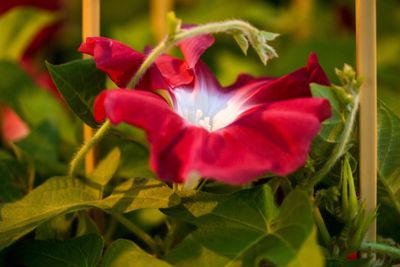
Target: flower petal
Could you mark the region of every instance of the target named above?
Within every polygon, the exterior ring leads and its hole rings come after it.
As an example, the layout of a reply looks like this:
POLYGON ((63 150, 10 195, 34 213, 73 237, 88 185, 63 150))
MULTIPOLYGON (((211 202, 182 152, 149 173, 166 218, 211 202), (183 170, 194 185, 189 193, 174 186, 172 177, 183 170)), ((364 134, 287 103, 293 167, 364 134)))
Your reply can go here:
POLYGON ((180 86, 187 85, 192 83, 194 77, 193 72, 189 67, 187 63, 183 60, 166 55, 162 55, 156 60, 155 64, 167 84, 169 88, 174 88, 180 86))
POLYGON ((129 82, 140 66, 145 59, 145 55, 144 55, 117 41, 103 37, 88 37, 84 43, 82 43, 78 50, 83 53, 88 54, 93 56, 96 63, 97 68, 107 73, 112 80, 120 87, 125 87, 129 82))
POLYGON ((192 113, 192 118, 198 109, 211 117, 221 108, 226 105, 227 98, 224 96, 219 83, 216 79, 211 71, 203 62, 199 61, 194 70, 195 72, 195 79, 193 84, 189 86, 178 87, 174 88, 170 91, 174 104, 175 109, 179 114, 192 113))
POLYGON ((163 180, 178 182, 184 182, 192 172, 197 172, 204 177, 212 178, 226 183, 235 184, 245 183, 254 179, 258 176, 269 172, 280 175, 285 175, 296 170, 304 163, 312 141, 318 132, 322 121, 330 116, 330 103, 324 99, 311 98, 295 99, 257 106, 247 111, 236 121, 230 125, 216 132, 209 132, 204 129, 188 124, 169 107, 163 99, 151 93, 142 91, 113 90, 104 92, 96 99, 95 114, 100 114, 97 118, 107 116, 114 123, 125 122, 144 129, 151 144, 151 166, 163 180))
POLYGON ((227 91, 233 91, 238 89, 249 84, 252 84, 258 82, 263 82, 272 81, 278 78, 270 77, 255 77, 251 75, 247 74, 240 74, 237 78, 235 82, 231 85, 225 88, 223 88, 227 91))
POLYGON ((309 58, 307 66, 299 69, 287 75, 277 78, 254 78, 247 76, 245 76, 234 83, 238 87, 232 86, 225 89, 228 90, 234 90, 235 95, 234 97, 241 100, 241 104, 246 104, 249 106, 256 104, 260 104, 289 99, 303 97, 311 97, 310 83, 317 83, 325 85, 329 85, 330 83, 326 75, 319 64, 315 54, 311 54, 309 58))
POLYGON ((205 139, 202 147, 200 160, 193 166, 205 177, 209 177, 226 183, 237 184, 248 182, 268 172, 280 175, 286 175, 294 171, 304 164, 313 138, 317 135, 321 122, 330 116, 330 106, 328 101, 324 99, 308 98, 295 99, 257 106, 243 114, 239 119, 230 125, 216 132, 212 132, 205 139))
POLYGON ((104 120, 106 117, 110 119, 112 123, 117 124, 121 122, 126 122, 137 126, 152 134, 153 130, 159 130, 168 116, 176 117, 180 120, 182 119, 175 113, 164 99, 158 95, 147 91, 120 89, 104 91, 96 98, 94 108, 95 117, 98 122, 104 120))
POLYGON ((188 162, 195 162, 191 159, 197 150, 193 148, 197 146, 196 138, 197 136, 196 132, 205 132, 205 130, 195 127, 190 127, 187 122, 174 112, 162 98, 155 94, 144 91, 119 89, 115 90, 105 91, 96 98, 94 111, 96 119, 100 121, 107 117, 115 124, 123 122, 139 127, 145 130, 149 141, 151 145, 151 156, 150 163, 161 179, 168 181, 183 182, 186 173, 184 170, 188 168, 188 162))
POLYGON ((309 77, 310 82, 317 83, 323 85, 329 86, 330 82, 327 76, 322 68, 319 63, 317 55, 315 53, 311 53, 308 60, 307 69, 310 74, 310 79, 309 77))
MULTIPOLYGON (((195 37, 189 38, 184 40, 179 43, 180 48, 188 64, 189 68, 193 69, 196 65, 200 57, 205 51, 207 49, 213 44, 215 40, 213 36, 210 34, 203 34, 205 35, 200 35, 195 37)), ((184 25, 183 29, 184 28, 188 29, 197 26, 195 25, 184 25)))
MULTIPOLYGON (((188 85, 193 82, 194 70, 195 69, 200 57, 204 52, 208 48, 213 44, 215 40, 211 34, 202 35, 186 39, 180 42, 179 45, 181 51, 185 58, 185 60, 183 60, 166 55, 162 55, 156 60, 156 64, 162 75, 171 88, 175 88, 181 86, 188 85)), ((184 28, 190 28, 196 25, 185 25, 184 28)))

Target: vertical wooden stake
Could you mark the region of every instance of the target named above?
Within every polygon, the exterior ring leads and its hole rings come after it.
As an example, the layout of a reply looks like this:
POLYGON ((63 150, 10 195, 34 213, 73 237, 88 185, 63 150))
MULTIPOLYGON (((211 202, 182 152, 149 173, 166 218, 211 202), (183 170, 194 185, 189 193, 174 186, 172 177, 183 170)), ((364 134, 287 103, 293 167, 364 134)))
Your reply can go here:
MULTIPOLYGON (((367 212, 371 212, 376 208, 377 196, 377 88, 376 65, 376 0, 356 0, 356 29, 357 51, 357 69, 358 75, 364 79, 360 94, 360 187, 361 199, 365 200, 367 212)), ((376 221, 374 221, 368 231, 366 240, 372 242, 376 241, 376 221)))
POLYGON ((167 12, 171 10, 173 6, 173 0, 151 0, 150 5, 150 16, 153 34, 156 40, 157 41, 161 41, 164 36, 166 33, 166 18, 167 12))
MULTIPOLYGON (((82 36, 84 42, 87 37, 96 36, 100 36, 100 0, 83 0, 82 5, 82 36)), ((95 165, 95 160, 94 149, 88 152, 85 158, 85 172, 90 174, 93 170, 95 165)), ((91 139, 94 133, 93 129, 87 125, 83 125, 83 137, 85 142, 91 139)), ((82 56, 85 58, 91 57, 87 55, 82 56)))

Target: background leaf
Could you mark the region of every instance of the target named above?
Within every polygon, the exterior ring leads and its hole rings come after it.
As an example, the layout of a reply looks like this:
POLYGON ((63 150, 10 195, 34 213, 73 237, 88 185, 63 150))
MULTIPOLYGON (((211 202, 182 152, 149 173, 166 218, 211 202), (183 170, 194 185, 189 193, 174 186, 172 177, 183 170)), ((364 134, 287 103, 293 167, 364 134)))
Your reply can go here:
POLYGON ((198 200, 194 202, 184 200, 183 205, 186 209, 186 215, 198 228, 166 256, 167 260, 175 266, 258 266, 261 262, 272 263, 277 266, 323 266, 323 258, 317 243, 310 205, 307 195, 299 190, 292 192, 284 201, 280 209, 275 205, 273 195, 269 186, 262 186, 247 190, 242 190, 221 201, 213 201, 211 196, 205 198, 203 203, 198 200))
POLYGON ((15 249, 14 260, 19 264, 29 267, 41 267, 45 266, 60 267, 94 267, 99 263, 103 247, 103 239, 98 235, 94 234, 91 234, 64 241, 48 240, 40 240, 24 242, 20 243, 15 249))
POLYGON ((60 141, 60 137, 56 127, 49 121, 44 121, 37 126, 38 127, 33 128, 28 136, 15 144, 25 153, 25 155, 31 159, 35 162, 36 169, 39 173, 56 175, 62 173, 67 173, 67 166, 60 163, 58 157, 59 153, 59 149, 58 145, 60 141))
POLYGON ((41 29, 55 20, 56 16, 49 12, 34 8, 29 8, 25 7, 23 8, 15 8, 0 17, 0 27, 1 31, 0 40, 0 59, 18 60, 35 36, 41 29))
POLYGON ((122 266, 127 267, 149 267, 147 266, 156 267, 171 267, 171 265, 147 253, 130 240, 119 239, 112 243, 106 251, 101 263, 100 267, 118 267, 122 266))
POLYGON ((32 88, 36 88, 33 82, 20 66, 14 62, 9 61, 5 60, 0 60, 0 72, 3 77, 7 77, 7 79, 0 79, 0 100, 5 103, 18 112, 19 108, 18 99, 21 94, 25 92, 29 92, 32 88))
POLYGON ((12 157, 8 153, 4 151, 0 151, 0 202, 4 203, 5 202, 10 202, 16 200, 22 196, 22 190, 26 185, 27 182, 25 177, 27 176, 25 166, 12 157))
POLYGON ((31 127, 36 127, 44 121, 48 121, 57 127, 61 138, 68 143, 73 145, 76 144, 76 139, 74 131, 74 126, 71 118, 59 101, 49 92, 37 87, 23 69, 16 63, 0 60, 0 73, 8 79, 0 79, 0 100, 5 103, 15 111, 31 127))
POLYGON ((85 60, 77 60, 59 65, 53 65, 47 62, 46 64, 51 76, 59 91, 72 110, 82 121, 95 128, 96 124, 93 115, 92 108, 94 99, 105 87, 106 75, 101 71, 97 69, 93 59, 87 59, 85 60))

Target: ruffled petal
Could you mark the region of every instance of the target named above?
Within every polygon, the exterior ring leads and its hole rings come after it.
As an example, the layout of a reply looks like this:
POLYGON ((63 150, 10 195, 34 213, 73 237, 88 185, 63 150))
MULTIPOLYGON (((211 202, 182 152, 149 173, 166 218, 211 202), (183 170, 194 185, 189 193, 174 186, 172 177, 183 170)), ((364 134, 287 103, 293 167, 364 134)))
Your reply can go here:
MULTIPOLYGON (((192 83, 194 79, 194 73, 195 69, 200 57, 204 52, 208 48, 214 43, 214 39, 212 35, 208 34, 198 36, 181 41, 179 44, 181 51, 185 58, 185 60, 183 60, 166 55, 163 55, 158 58, 155 63, 167 83, 171 89, 182 86, 188 85, 192 83)), ((183 28, 190 28, 194 26, 194 25, 189 26, 187 25, 183 28)))
POLYGON ((117 89, 104 91, 96 98, 94 108, 95 119, 99 122, 104 120, 106 117, 110 119, 112 123, 117 124, 121 122, 125 122, 136 126, 142 128, 149 133, 151 139, 153 133, 162 128, 166 121, 171 121, 166 117, 182 120, 171 108, 163 98, 156 94, 150 92, 137 90, 117 89))
POLYGON ((236 81, 234 85, 227 88, 226 90, 233 90, 235 95, 234 98, 239 99, 241 104, 251 105, 268 103, 282 100, 305 97, 311 97, 310 83, 318 83, 324 85, 329 85, 330 83, 326 75, 319 64, 316 54, 311 54, 309 58, 307 66, 306 66, 279 78, 253 78, 250 76, 245 76, 236 81))
POLYGON ((199 61, 195 69, 195 77, 194 90, 206 90, 211 92, 215 91, 220 92, 221 90, 221 86, 219 82, 216 78, 213 73, 206 64, 201 61, 199 61))
POLYGON ((227 87, 223 88, 228 92, 233 91, 245 86, 249 84, 255 84, 258 82, 269 82, 274 80, 277 78, 271 77, 255 77, 251 75, 247 74, 240 74, 235 81, 235 82, 227 87))
POLYGON ((168 86, 169 87, 164 89, 170 89, 190 84, 193 82, 194 76, 193 71, 189 67, 186 61, 166 55, 162 55, 156 60, 155 64, 165 81, 168 86))
POLYGON ((319 131, 321 122, 329 117, 331 113, 329 102, 325 99, 309 98, 295 99, 257 106, 243 114, 239 119, 230 125, 215 132, 211 132, 204 140, 204 144, 199 152, 200 156, 193 168, 197 169, 204 177, 209 177, 225 183, 239 184, 251 181, 263 174, 270 173, 281 175, 286 175, 294 171, 304 164, 312 141, 319 131))
MULTIPOLYGON (((183 60, 166 55, 159 56, 154 64, 142 78, 137 88, 148 90, 161 88, 166 89, 170 89, 191 84, 194 79, 194 70, 200 57, 204 51, 214 43, 214 39, 209 33, 184 40, 179 43, 180 48, 186 60, 183 60)), ((78 50, 83 53, 88 54, 93 56, 97 67, 107 73, 112 80, 121 88, 126 87, 133 76, 139 68, 146 56, 117 41, 103 37, 89 37, 81 45, 78 50)))
POLYGON ((145 55, 144 55, 117 41, 103 37, 88 37, 84 43, 82 43, 78 50, 83 53, 93 55, 97 68, 107 73, 110 78, 114 81, 117 86, 122 87, 126 87, 129 82, 140 66, 145 59, 145 55))
MULTIPOLYGON (((196 65, 200 57, 205 51, 207 49, 213 44, 215 40, 213 36, 210 34, 205 34, 203 35, 202 35, 186 39, 180 42, 179 45, 183 55, 184 55, 185 59, 188 64, 189 68, 193 69, 196 65)), ((185 25, 183 28, 189 29, 190 28, 195 27, 195 25, 185 25)))
POLYGON ((119 89, 115 90, 105 91, 98 96, 95 102, 94 112, 97 121, 103 121, 107 116, 113 124, 124 122, 143 129, 146 131, 148 139, 151 145, 151 153, 150 164, 152 168, 162 180, 177 182, 184 182, 189 164, 196 161, 192 159, 198 149, 198 143, 196 140, 198 133, 207 132, 203 129, 191 126, 172 110, 170 106, 158 95, 144 91, 119 89))
POLYGON ((310 82, 317 83, 323 85, 329 86, 330 82, 326 74, 320 65, 318 61, 318 57, 315 53, 311 53, 308 60, 307 69, 310 75, 310 79, 309 77, 310 82))

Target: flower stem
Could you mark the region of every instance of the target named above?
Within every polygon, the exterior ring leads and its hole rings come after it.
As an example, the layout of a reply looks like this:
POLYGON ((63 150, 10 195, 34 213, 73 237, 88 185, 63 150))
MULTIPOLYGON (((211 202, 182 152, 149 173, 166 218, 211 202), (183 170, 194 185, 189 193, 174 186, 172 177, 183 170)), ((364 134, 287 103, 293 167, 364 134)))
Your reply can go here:
POLYGON ((248 38, 253 38, 259 30, 248 23, 240 20, 227 20, 229 21, 209 23, 197 26, 192 28, 186 29, 181 30, 172 37, 167 35, 149 54, 131 80, 128 84, 127 88, 135 88, 135 87, 141 78, 148 69, 160 55, 164 53, 181 41, 189 38, 205 34, 212 33, 217 33, 233 31, 240 31, 254 34, 248 34, 248 38))
POLYGON ((113 235, 117 227, 117 220, 113 217, 112 217, 108 225, 107 224, 107 229, 106 233, 105 233, 103 238, 104 238, 106 244, 109 244, 107 243, 111 242, 113 235))
POLYGON ((158 248, 156 242, 152 239, 153 238, 149 235, 144 231, 122 215, 123 214, 116 213, 112 213, 113 218, 123 225, 130 231, 142 240, 153 252, 157 252, 158 248))
POLYGON ((78 151, 73 158, 70 163, 69 174, 69 176, 73 176, 75 172, 77 167, 81 162, 90 149, 105 135, 110 128, 111 124, 109 120, 106 120, 106 121, 96 132, 93 137, 85 142, 78 151))
POLYGON ((360 251, 370 251, 385 254, 397 259, 400 258, 400 250, 399 248, 384 244, 368 242, 363 242, 360 247, 360 251))
POLYGON ((320 233, 322 239, 327 247, 329 247, 331 242, 331 237, 328 231, 323 218, 318 207, 315 207, 313 210, 313 214, 314 220, 317 226, 320 233))
POLYGON ((167 223, 168 231, 164 239, 164 243, 163 241, 164 247, 164 251, 162 252, 166 253, 170 250, 173 244, 175 238, 176 232, 177 234, 178 222, 176 221, 171 219, 171 221, 167 220, 167 223))
POLYGON ((359 105, 359 94, 355 98, 353 108, 347 120, 340 138, 338 142, 332 151, 332 155, 326 162, 318 172, 307 181, 306 187, 311 191, 317 183, 318 184, 328 173, 340 158, 346 151, 349 140, 356 121, 356 117, 359 105))
POLYGON ((201 25, 188 29, 186 29, 176 34, 175 39, 175 43, 191 37, 208 33, 219 33, 231 31, 254 32, 258 32, 259 30, 250 24, 244 21, 238 20, 230 20, 222 22, 217 22, 209 23, 201 25))
POLYGON ((157 45, 146 58, 144 62, 142 64, 129 83, 127 87, 130 88, 134 88, 145 73, 152 64, 158 57, 159 56, 169 49, 172 45, 168 45, 167 38, 163 38, 165 39, 157 45))

